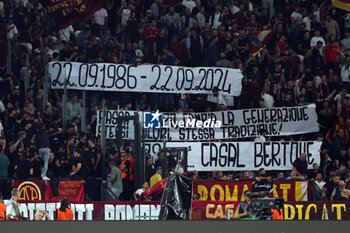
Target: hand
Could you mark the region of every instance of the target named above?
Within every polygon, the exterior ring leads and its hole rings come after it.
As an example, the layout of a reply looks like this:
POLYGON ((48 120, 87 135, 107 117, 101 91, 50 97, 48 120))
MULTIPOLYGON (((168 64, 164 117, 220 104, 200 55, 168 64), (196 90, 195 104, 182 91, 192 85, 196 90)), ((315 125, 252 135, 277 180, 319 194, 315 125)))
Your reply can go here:
POLYGON ((46 216, 48 216, 49 215, 47 211, 45 211, 42 213, 46 216))
POLYGON ((106 180, 103 180, 102 183, 105 184, 109 181, 106 180))
POLYGON ((72 172, 71 171, 70 176, 72 176, 76 173, 72 172))

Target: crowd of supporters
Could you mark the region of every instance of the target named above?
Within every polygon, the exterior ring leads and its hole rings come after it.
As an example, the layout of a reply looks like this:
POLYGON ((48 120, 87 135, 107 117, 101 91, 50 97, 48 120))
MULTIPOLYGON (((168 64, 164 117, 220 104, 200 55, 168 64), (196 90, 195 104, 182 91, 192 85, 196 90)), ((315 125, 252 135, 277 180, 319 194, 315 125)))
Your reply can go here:
MULTIPOLYGON (((2 57, 0 67, 0 178, 29 179, 85 179, 89 177, 101 178, 102 167, 120 167, 124 182, 113 187, 119 190, 124 184, 124 200, 130 199, 137 187, 133 187, 133 142, 127 142, 120 151, 112 143, 109 147, 106 164, 101 164, 100 139, 95 137, 97 110, 104 106, 108 109, 137 110, 158 110, 169 112, 185 111, 193 112, 229 109, 264 108, 288 106, 302 106, 314 102, 317 106, 318 120, 320 131, 318 139, 324 142, 321 151, 321 164, 314 164, 314 170, 306 170, 304 156, 296 160, 292 171, 267 173, 262 170, 257 175, 250 171, 224 173, 220 171, 194 174, 195 178, 222 180, 311 180, 321 191, 321 198, 348 198, 349 194, 345 188, 350 179, 349 164, 350 146, 349 142, 350 114, 350 14, 332 7, 330 1, 320 0, 161 0, 148 1, 138 0, 107 1, 102 9, 98 10, 91 19, 76 23, 64 29, 58 29, 47 11, 38 0, 0 0, 0 23, 7 25, 7 37, 11 45, 11 69, 9 73, 6 59, 2 57), (49 90, 49 101, 44 103, 44 82, 45 68, 49 61, 96 62, 123 64, 158 64, 182 66, 214 66, 240 69, 244 76, 241 96, 207 99, 207 95, 184 94, 101 92, 87 92, 87 109, 82 108, 82 92, 70 90, 67 106, 68 130, 62 130, 62 90, 49 90), (256 40, 255 33, 261 30, 271 30, 273 37, 265 45, 256 40), (82 132, 81 115, 86 110, 87 120, 86 132, 82 132), (254 48, 261 50, 256 56, 251 55, 254 48), (336 187, 341 191, 333 192, 336 187)), ((161 161, 166 155, 161 151, 154 162, 149 154, 146 166, 146 175, 148 182, 160 168, 161 161)), ((265 140, 316 140, 317 134, 295 136, 267 138, 265 140)), ((169 158, 170 167, 179 172, 183 171, 183 164, 169 158)))

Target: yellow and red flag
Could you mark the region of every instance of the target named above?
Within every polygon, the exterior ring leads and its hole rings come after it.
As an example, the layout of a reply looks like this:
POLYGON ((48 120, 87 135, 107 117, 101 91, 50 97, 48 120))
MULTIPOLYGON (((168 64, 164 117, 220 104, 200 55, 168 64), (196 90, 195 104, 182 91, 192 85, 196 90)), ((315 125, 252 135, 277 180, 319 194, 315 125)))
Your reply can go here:
POLYGON ((332 2, 333 6, 349 12, 350 12, 350 0, 332 0, 332 2))
POLYGON ((263 48, 263 46, 268 44, 272 38, 273 36, 273 32, 270 30, 265 30, 263 31, 259 31, 255 32, 255 34, 250 36, 248 39, 249 45, 249 49, 253 57, 257 55, 263 48))
MULTIPOLYGON (((142 193, 139 198, 139 201, 144 200, 148 197, 151 196, 157 196, 162 194, 165 188, 167 182, 167 178, 164 178, 164 179, 160 181, 154 185, 153 186, 142 193)), ((179 174, 181 175, 185 175, 189 173, 187 172, 183 173, 179 174)))

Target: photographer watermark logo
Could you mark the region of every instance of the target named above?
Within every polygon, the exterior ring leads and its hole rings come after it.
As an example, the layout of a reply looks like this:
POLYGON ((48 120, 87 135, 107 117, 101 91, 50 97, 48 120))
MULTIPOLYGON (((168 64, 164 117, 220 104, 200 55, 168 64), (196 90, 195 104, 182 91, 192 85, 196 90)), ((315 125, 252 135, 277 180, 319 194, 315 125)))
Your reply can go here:
POLYGON ((203 120, 197 119, 188 115, 183 115, 179 117, 173 114, 171 114, 167 113, 161 114, 158 109, 156 112, 144 112, 143 114, 144 124, 143 124, 145 129, 149 129, 172 128, 219 128, 222 126, 222 122, 218 120, 214 119, 207 119, 203 120))
POLYGON ((151 129, 157 129, 161 128, 161 112, 160 114, 158 109, 156 112, 144 112, 144 128, 151 129))
POLYGON ((33 182, 29 181, 23 181, 18 187, 18 188, 20 192, 19 200, 29 201, 29 200, 33 201, 34 200, 41 200, 41 191, 37 184, 33 182))

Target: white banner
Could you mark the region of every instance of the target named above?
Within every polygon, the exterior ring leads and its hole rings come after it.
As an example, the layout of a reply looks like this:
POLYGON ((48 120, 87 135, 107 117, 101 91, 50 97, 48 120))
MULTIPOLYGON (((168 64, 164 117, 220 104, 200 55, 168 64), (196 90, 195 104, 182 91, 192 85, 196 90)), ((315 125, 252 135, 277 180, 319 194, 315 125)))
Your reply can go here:
POLYGON ((299 157, 303 151, 307 154, 308 169, 312 169, 312 164, 316 163, 320 164, 320 152, 319 152, 322 142, 314 141, 300 141, 296 142, 232 142, 222 143, 208 142, 178 143, 167 143, 165 147, 188 147, 188 171, 211 171, 215 170, 226 171, 256 171, 262 168, 269 170, 291 170, 293 167, 292 163, 299 157))
MULTIPOLYGON (((315 110, 316 106, 312 104, 307 106, 297 107, 271 108, 251 109, 227 111, 215 112, 189 113, 162 113, 161 120, 162 129, 149 129, 145 130, 145 141, 152 141, 169 142, 174 141, 192 141, 221 139, 244 138, 255 137, 259 135, 260 128, 267 130, 267 136, 282 136, 318 132, 317 114, 315 110), (177 120, 195 119, 202 121, 210 120, 213 121, 220 121, 223 125, 219 128, 210 127, 204 128, 182 128, 178 126, 174 126, 177 120)), ((133 111, 108 110, 106 113, 106 139, 116 139, 116 125, 118 116, 131 116, 136 113, 133 111)), ((134 139, 134 127, 132 121, 124 122, 122 129, 122 139, 134 139)), ((96 136, 101 135, 102 111, 98 111, 96 130, 96 136)), ((141 122, 142 120, 143 112, 139 112, 141 122)), ((142 121, 140 126, 143 127, 142 121)))
POLYGON ((51 77, 51 88, 56 89, 63 89, 65 80, 67 80, 67 89, 104 91, 127 92, 145 92, 168 93, 174 93, 211 94, 214 87, 218 87, 221 95, 240 96, 242 87, 241 82, 243 75, 239 69, 233 69, 217 67, 212 68, 208 67, 194 67, 196 68, 157 65, 144 65, 136 66, 121 64, 116 64, 96 63, 92 64, 72 62, 50 62, 48 72, 51 77))
MULTIPOLYGON (((73 213, 73 220, 78 221, 103 221, 128 220, 158 220, 160 209, 159 203, 154 203, 150 204, 144 203, 122 202, 84 202, 82 203, 71 203, 70 207, 73 213)), ((56 220, 56 216, 55 213, 60 206, 60 203, 50 202, 46 202, 34 203, 29 202, 25 203, 20 203, 20 211, 23 217, 25 217, 29 220, 34 220, 36 211, 40 210, 43 211, 47 211, 51 220, 56 220)), ((9 201, 5 199, 5 204, 9 204, 9 201)))

